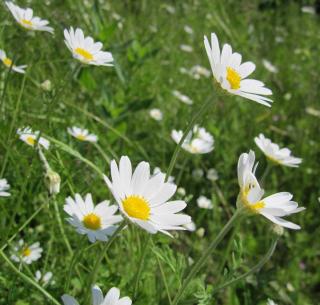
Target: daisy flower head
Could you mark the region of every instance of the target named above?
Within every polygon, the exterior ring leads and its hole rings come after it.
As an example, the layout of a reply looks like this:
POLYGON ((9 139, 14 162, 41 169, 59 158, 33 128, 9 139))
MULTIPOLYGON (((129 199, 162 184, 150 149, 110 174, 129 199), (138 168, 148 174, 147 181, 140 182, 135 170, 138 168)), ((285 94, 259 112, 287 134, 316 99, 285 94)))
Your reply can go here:
POLYGON ((293 157, 291 154, 291 150, 287 148, 280 148, 278 144, 273 143, 270 139, 266 138, 263 134, 259 134, 259 136, 254 139, 256 144, 261 150, 269 160, 277 164, 283 165, 289 167, 298 167, 300 163, 301 165, 302 160, 301 158, 293 157))
POLYGON ((94 134, 90 134, 88 130, 79 128, 79 127, 74 126, 72 127, 67 129, 68 133, 77 139, 81 141, 94 142, 94 143, 98 141, 98 137, 94 134))
POLYGON ((19 135, 20 140, 21 140, 30 146, 34 147, 37 143, 47 150, 49 149, 50 143, 48 140, 40 136, 39 138, 40 131, 34 131, 34 133, 30 127, 27 127, 22 129, 21 128, 17 130, 17 134, 19 135))
POLYGON ((149 112, 150 117, 157 121, 161 121, 163 118, 163 114, 160 109, 154 108, 155 109, 151 109, 149 112))
MULTIPOLYGON (((96 285, 92 287, 92 305, 131 305, 132 303, 131 299, 128 297, 124 297, 120 298, 120 291, 119 289, 115 287, 111 288, 108 292, 104 297, 102 292, 100 288, 96 285)), ((69 295, 66 294, 62 296, 62 300, 64 305, 79 305, 79 304, 76 299, 69 295)))
POLYGON ((191 217, 180 213, 186 206, 186 202, 182 200, 168 201, 175 193, 177 188, 175 184, 169 182, 165 182, 165 174, 161 173, 150 176, 150 164, 144 161, 139 163, 133 173, 130 159, 126 156, 122 156, 118 165, 114 159, 111 163, 111 181, 106 175, 104 178, 107 185, 111 191, 119 206, 120 210, 124 216, 132 222, 148 232, 153 234, 160 232, 171 236, 168 231, 173 230, 185 230, 182 226, 191 222, 191 217))
POLYGON ((179 91, 177 90, 173 90, 172 93, 174 96, 182 102, 188 105, 192 105, 193 103, 193 101, 187 96, 183 94, 179 91))
POLYGON ((115 224, 119 223, 123 218, 119 215, 115 215, 118 209, 117 205, 109 205, 109 201, 104 201, 94 206, 91 194, 87 194, 84 200, 79 194, 75 194, 75 198, 68 197, 64 206, 64 210, 70 217, 66 219, 74 228, 75 226, 77 232, 82 235, 87 235, 89 241, 93 243, 97 240, 104 241, 108 241, 108 236, 112 235, 116 228, 115 224))
POLYGON ((260 186, 254 174, 256 168, 254 152, 250 151, 250 154, 244 153, 240 156, 238 163, 238 179, 240 188, 240 192, 238 197, 237 204, 243 207, 248 211, 255 214, 260 214, 277 225, 295 230, 300 229, 300 226, 281 218, 304 210, 304 207, 298 207, 298 203, 292 201, 293 195, 287 192, 280 192, 264 198, 263 199, 264 191, 260 186))
POLYGON ((79 61, 84 64, 100 66, 113 66, 113 57, 110 52, 106 52, 101 50, 103 46, 101 42, 94 42, 93 38, 89 36, 84 38, 84 34, 82 30, 78 28, 75 31, 72 26, 69 30, 65 29, 64 31, 65 43, 68 48, 72 53, 73 57, 79 61))
POLYGON ((6 179, 0 179, 0 197, 7 197, 11 195, 9 192, 7 192, 10 188, 10 186, 7 181, 6 179))
POLYGON ((218 39, 215 33, 211 33, 211 46, 208 37, 204 36, 204 43, 214 78, 220 85, 223 89, 232 94, 240 96, 264 105, 270 107, 272 102, 272 100, 264 96, 272 95, 272 91, 270 89, 266 88, 263 82, 256 80, 247 78, 255 69, 255 65, 251 62, 246 62, 242 63, 242 56, 236 52, 233 53, 231 46, 228 44, 224 44, 220 53, 220 47, 218 39))
POLYGON ((40 270, 37 270, 35 274, 35 279, 38 283, 39 282, 45 286, 49 284, 49 283, 52 279, 53 274, 51 273, 53 272, 47 272, 43 274, 42 274, 40 270))
POLYGON ((11 259, 16 262, 22 262, 27 264, 31 264, 32 262, 36 261, 41 257, 43 250, 40 246, 39 242, 34 243, 30 246, 24 243, 25 242, 21 239, 16 246, 14 246, 13 250, 13 254, 11 255, 11 259))
MULTIPOLYGON (((192 131, 189 132, 182 145, 182 148, 187 151, 193 154, 205 154, 211 152, 214 148, 214 139, 212 135, 207 132, 204 128, 200 127, 197 125, 195 125, 192 131)), ((179 130, 180 131, 174 130, 170 133, 172 138, 178 145, 183 135, 183 131, 179 130)))
POLYGON ((4 65, 8 68, 10 68, 14 71, 18 73, 24 74, 25 73, 25 69, 27 66, 28 65, 23 65, 17 66, 13 64, 13 60, 8 57, 7 56, 5 51, 0 49, 0 59, 4 65))
POLYGON ((52 34, 54 33, 54 29, 53 28, 48 26, 49 22, 46 20, 41 19, 38 17, 33 16, 33 10, 30 8, 23 9, 13 3, 14 2, 9 1, 5 1, 6 5, 10 11, 16 21, 17 21, 19 25, 28 30, 40 31, 44 31, 48 32, 52 34))

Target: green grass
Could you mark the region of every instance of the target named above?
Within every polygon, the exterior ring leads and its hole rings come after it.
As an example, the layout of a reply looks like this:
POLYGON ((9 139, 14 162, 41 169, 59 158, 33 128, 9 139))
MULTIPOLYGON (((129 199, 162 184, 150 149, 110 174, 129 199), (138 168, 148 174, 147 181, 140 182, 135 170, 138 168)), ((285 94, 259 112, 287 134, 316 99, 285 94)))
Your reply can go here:
MULTIPOLYGON (((26 76, 11 72, 0 64, 0 177, 5 177, 11 185, 11 198, 0 198, 0 247, 9 240, 39 207, 44 207, 17 235, 14 242, 21 238, 30 243, 39 241, 44 249, 42 258, 29 266, 20 266, 23 273, 31 276, 37 269, 53 272, 55 283, 45 289, 59 301, 62 294, 75 295, 81 304, 93 264, 104 244, 96 243, 92 246, 64 221, 66 215, 63 210, 65 198, 75 193, 85 194, 91 192, 96 203, 112 197, 98 172, 109 174, 109 160, 127 154, 135 164, 143 160, 166 171, 175 147, 170 135, 172 129, 185 129, 192 116, 210 96, 213 106, 201 120, 201 124, 215 136, 215 148, 212 153, 199 156, 181 152, 173 174, 190 196, 187 212, 199 228, 205 228, 204 238, 189 232, 176 233, 174 239, 157 234, 148 245, 135 305, 168 304, 163 275, 171 296, 175 296, 188 264, 188 257, 197 258, 221 229, 234 210, 238 191, 236 168, 239 155, 251 149, 255 150, 259 163, 258 176, 262 175, 267 162, 252 140, 261 132, 280 145, 289 147, 304 163, 297 169, 273 167, 265 182, 267 192, 287 191, 294 194, 294 199, 308 210, 289 218, 303 227, 301 231, 285 231, 272 258, 259 272, 212 296, 212 290, 235 275, 241 274, 257 263, 269 248, 272 236, 270 223, 261 217, 246 218, 234 231, 230 242, 225 239, 189 287, 181 304, 219 304, 242 305, 265 304, 268 297, 280 304, 296 304, 313 305, 319 298, 319 207, 319 116, 310 115, 306 110, 309 106, 319 110, 318 93, 320 38, 318 34, 319 16, 302 13, 298 1, 236 1, 196 1, 78 1, 61 1, 34 1, 30 4, 36 15, 49 20, 56 34, 25 31, 16 24, 3 3, 0 12, 0 47, 19 64, 28 64, 26 76), (258 65, 253 77, 261 80, 274 92, 272 109, 232 96, 218 96, 211 77, 197 80, 180 73, 179 69, 199 64, 209 69, 209 64, 203 44, 203 36, 215 31, 222 43, 230 43, 235 50, 258 65), (15 129, 29 125, 51 139, 52 147, 45 154, 52 168, 61 175, 61 191, 56 198, 65 231, 73 252, 82 254, 72 272, 70 288, 65 291, 65 283, 72 258, 61 235, 55 213, 53 200, 48 196, 41 163, 36 151, 18 139, 15 129), (89 35, 102 42, 105 50, 113 52, 116 67, 80 67, 63 43, 63 29, 70 26, 80 27, 89 35), (79 142, 68 135, 66 129, 74 125, 83 126, 98 135, 103 154, 93 145, 79 142), (223 205, 214 185, 204 177, 197 180, 191 175, 194 169, 200 168, 206 171, 213 166, 219 173, 217 184, 228 205, 223 205), (212 197, 214 210, 199 210, 195 202, 199 195, 212 197), (192 98, 194 103, 191 107, 181 103, 172 95, 171 90, 178 90, 192 98), (160 108, 164 114, 163 122, 151 120, 148 112, 153 107, 160 108), (263 67, 262 58, 270 60, 280 71, 273 75, 263 67), (52 91, 44 91, 39 85, 46 80, 52 81, 52 91), (191 45, 195 51, 189 54, 180 50, 181 43, 191 45), (175 15, 168 13, 165 7, 168 3, 176 9, 175 15), (182 29, 187 24, 195 32, 191 36, 182 29), (121 16, 122 29, 113 16, 114 12, 121 16)), ((113 286, 121 288, 121 295, 132 297, 141 253, 148 234, 131 225, 114 243, 100 265, 97 282, 105 293, 113 286)), ((7 263, 0 257, 0 304, 27 305, 49 303, 44 295, 15 274, 7 263)), ((18 1, 22 7, 29 6, 26 1, 18 1)), ((10 257, 10 246, 3 251, 10 257)))

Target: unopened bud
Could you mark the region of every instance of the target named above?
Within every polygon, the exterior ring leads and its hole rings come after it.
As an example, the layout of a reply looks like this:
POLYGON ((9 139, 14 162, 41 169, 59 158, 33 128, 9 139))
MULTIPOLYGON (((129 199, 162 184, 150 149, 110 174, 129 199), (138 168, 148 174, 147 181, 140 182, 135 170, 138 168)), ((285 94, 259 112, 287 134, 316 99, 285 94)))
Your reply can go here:
POLYGON ((273 225, 273 228, 272 229, 275 234, 279 236, 282 236, 284 233, 284 228, 282 226, 278 225, 273 225))
POLYGON ((44 82, 40 84, 40 87, 45 91, 51 91, 52 89, 52 84, 50 80, 45 80, 44 82))
POLYGON ((50 194, 52 195, 54 194, 58 194, 60 191, 60 187, 61 179, 58 173, 57 173, 50 169, 47 170, 45 177, 45 181, 50 194))
POLYGON ((197 236, 201 238, 203 237, 205 233, 205 229, 201 227, 202 228, 199 228, 196 232, 197 236))

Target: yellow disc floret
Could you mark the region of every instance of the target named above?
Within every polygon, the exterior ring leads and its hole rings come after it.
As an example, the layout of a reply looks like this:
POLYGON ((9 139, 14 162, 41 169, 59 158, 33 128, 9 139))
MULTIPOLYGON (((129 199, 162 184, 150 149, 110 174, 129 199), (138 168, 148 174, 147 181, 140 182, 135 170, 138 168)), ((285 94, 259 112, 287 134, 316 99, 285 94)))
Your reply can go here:
POLYGON ((240 195, 241 202, 246 208, 252 212, 257 213, 259 212, 259 210, 265 207, 265 203, 262 201, 258 201, 254 203, 250 203, 248 199, 248 196, 249 192, 253 187, 250 183, 249 186, 241 190, 240 195))
POLYGON ((79 55, 83 57, 86 61, 90 61, 94 59, 93 55, 89 52, 86 50, 82 48, 77 48, 73 51, 79 55))
POLYGON ((29 135, 26 139, 26 141, 29 145, 34 146, 35 142, 36 141, 34 137, 30 136, 29 135))
POLYGON ((33 25, 31 21, 30 20, 22 19, 21 22, 22 24, 30 27, 33 25))
POLYGON ((30 256, 31 252, 31 249, 29 247, 25 247, 22 251, 21 255, 22 253, 22 257, 23 255, 25 257, 30 256))
POLYGON ((81 134, 77 134, 79 135, 76 135, 76 138, 81 141, 85 141, 86 140, 86 136, 81 134))
POLYGON ((93 213, 89 213, 91 214, 87 214, 83 219, 83 225, 87 228, 93 230, 97 230, 101 228, 101 218, 95 214, 93 213))
POLYGON ((126 213, 131 217, 136 218, 142 220, 148 220, 150 215, 150 208, 148 203, 147 200, 140 196, 130 195, 132 196, 127 197, 122 201, 123 207, 126 213))
POLYGON ((231 89, 236 90, 240 88, 240 85, 241 77, 238 72, 233 69, 234 68, 228 67, 227 68, 227 74, 226 78, 228 81, 231 87, 231 89))
POLYGON ((4 58, 3 61, 4 64, 8 67, 10 67, 12 64, 12 60, 8 58, 4 58))

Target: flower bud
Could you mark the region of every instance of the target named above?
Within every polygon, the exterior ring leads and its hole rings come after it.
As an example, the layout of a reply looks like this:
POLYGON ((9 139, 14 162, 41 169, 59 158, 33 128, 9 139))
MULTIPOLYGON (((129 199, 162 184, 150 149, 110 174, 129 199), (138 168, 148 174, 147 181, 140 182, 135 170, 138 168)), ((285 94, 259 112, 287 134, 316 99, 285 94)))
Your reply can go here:
POLYGON ((57 194, 60 192, 60 187, 61 179, 58 173, 57 173, 50 169, 48 169, 45 176, 45 182, 49 191, 50 195, 57 194))
POLYGON ((40 84, 41 89, 43 89, 45 91, 51 91, 52 89, 52 84, 50 80, 45 80, 44 82, 40 84))
POLYGON ((275 234, 279 236, 282 236, 284 233, 284 228, 282 226, 278 225, 273 225, 273 228, 272 229, 275 234))

